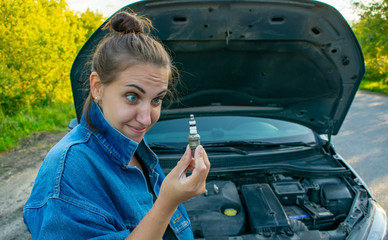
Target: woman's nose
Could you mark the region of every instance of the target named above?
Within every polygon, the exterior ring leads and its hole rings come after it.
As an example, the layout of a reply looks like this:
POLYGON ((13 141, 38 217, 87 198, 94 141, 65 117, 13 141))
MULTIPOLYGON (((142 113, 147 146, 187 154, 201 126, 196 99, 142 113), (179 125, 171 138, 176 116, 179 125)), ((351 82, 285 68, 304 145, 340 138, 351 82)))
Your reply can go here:
POLYGON ((151 113, 152 109, 150 105, 146 104, 141 104, 139 107, 138 112, 136 116, 136 120, 140 123, 145 126, 147 126, 151 124, 151 113))

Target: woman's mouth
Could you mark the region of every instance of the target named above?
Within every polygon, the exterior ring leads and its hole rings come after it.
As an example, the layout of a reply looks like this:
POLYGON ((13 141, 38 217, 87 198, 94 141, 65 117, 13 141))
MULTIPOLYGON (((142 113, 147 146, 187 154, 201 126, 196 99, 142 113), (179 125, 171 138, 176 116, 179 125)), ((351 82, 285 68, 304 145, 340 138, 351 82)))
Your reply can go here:
POLYGON ((132 131, 137 134, 142 134, 146 132, 146 128, 144 127, 137 127, 129 126, 129 127, 131 130, 132 131))

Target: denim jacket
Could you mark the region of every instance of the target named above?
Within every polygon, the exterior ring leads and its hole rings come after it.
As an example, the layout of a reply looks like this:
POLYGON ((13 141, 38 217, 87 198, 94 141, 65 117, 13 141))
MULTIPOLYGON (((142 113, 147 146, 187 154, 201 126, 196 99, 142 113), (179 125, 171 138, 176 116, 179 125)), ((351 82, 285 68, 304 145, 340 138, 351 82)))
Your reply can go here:
MULTIPOLYGON (((142 172, 136 167, 127 166, 135 151, 143 161, 149 175, 150 182, 156 196, 158 195, 164 176, 156 155, 150 149, 144 141, 138 144, 122 134, 107 122, 97 104, 93 103, 90 114, 94 125, 102 131, 97 132, 90 129, 82 117, 80 124, 70 132, 57 144, 48 153, 40 169, 34 184, 30 197, 25 205, 23 215, 25 224, 34 239, 125 239, 153 206, 153 195, 148 191, 146 179, 142 172)), ((189 219, 181 203, 171 219, 169 225, 178 239, 194 239, 189 219)))

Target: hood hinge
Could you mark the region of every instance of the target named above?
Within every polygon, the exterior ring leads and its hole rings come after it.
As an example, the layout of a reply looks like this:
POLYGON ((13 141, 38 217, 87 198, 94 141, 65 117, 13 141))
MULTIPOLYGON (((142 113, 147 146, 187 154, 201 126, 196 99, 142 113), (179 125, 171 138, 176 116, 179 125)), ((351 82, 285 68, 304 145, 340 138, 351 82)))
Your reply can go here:
POLYGON ((328 140, 327 144, 326 144, 325 148, 328 153, 330 152, 331 140, 334 127, 335 126, 334 121, 330 121, 329 124, 327 132, 328 140))

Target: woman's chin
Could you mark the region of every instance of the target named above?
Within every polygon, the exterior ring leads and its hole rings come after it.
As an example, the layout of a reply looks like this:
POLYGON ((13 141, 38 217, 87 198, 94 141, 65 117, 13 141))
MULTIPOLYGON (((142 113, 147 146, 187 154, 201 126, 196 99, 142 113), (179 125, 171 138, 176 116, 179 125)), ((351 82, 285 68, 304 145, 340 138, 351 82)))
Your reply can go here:
POLYGON ((126 133, 125 136, 134 141, 138 143, 140 143, 142 140, 144 136, 144 134, 138 134, 131 132, 130 133, 126 133))

